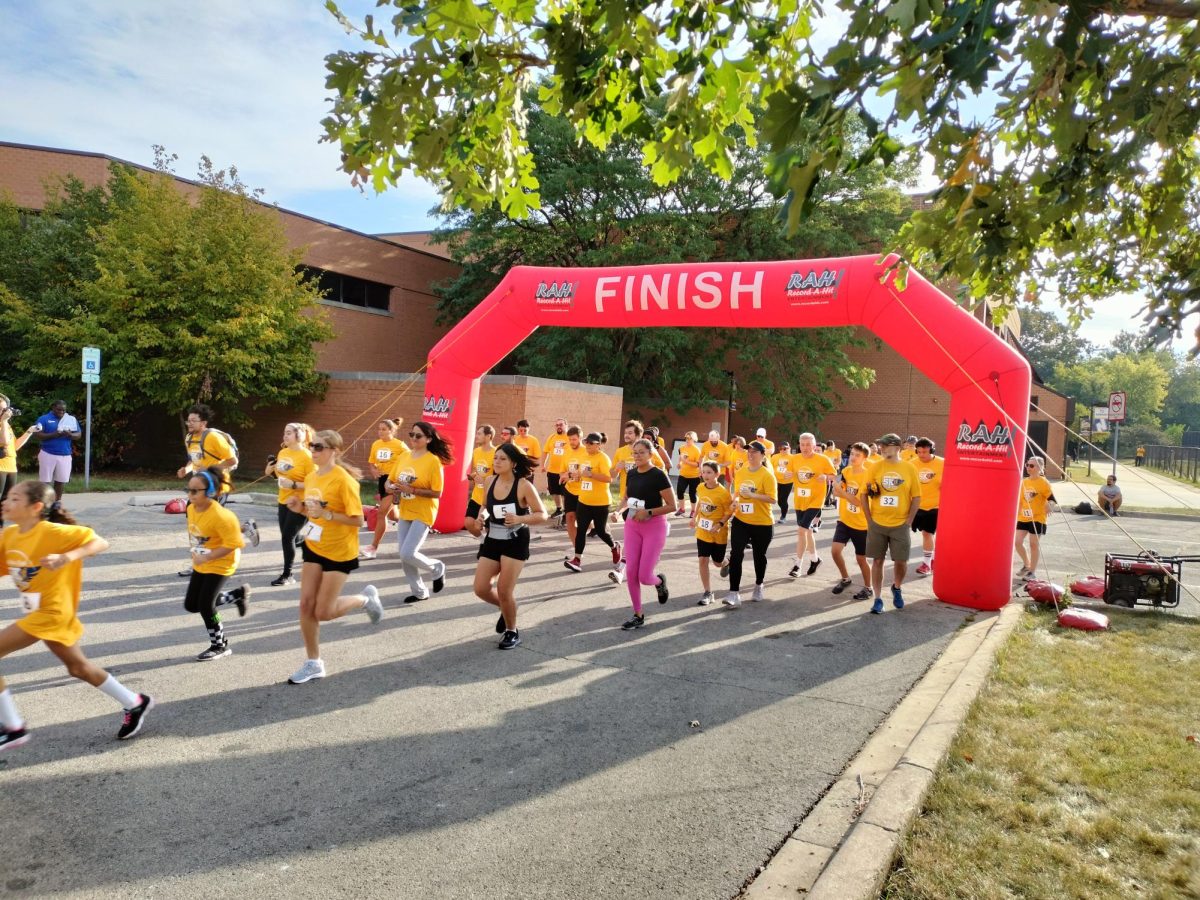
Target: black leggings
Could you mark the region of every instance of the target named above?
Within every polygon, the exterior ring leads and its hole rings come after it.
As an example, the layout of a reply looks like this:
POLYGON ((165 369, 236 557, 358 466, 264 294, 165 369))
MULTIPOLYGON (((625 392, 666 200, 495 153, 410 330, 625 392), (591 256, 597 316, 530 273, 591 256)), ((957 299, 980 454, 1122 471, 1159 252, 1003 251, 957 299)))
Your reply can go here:
MULTIPOLYGON (((0 472, 0 502, 6 499, 11 488, 16 482, 16 473, 0 472)), ((3 525, 3 515, 0 511, 0 525, 3 525)))
POLYGON ((219 574, 192 571, 183 606, 187 612, 200 614, 207 628, 214 628, 220 621, 217 612, 217 606, 221 603, 223 587, 227 577, 219 574))
POLYGON ((576 556, 581 556, 585 546, 589 525, 594 526, 596 536, 612 549, 615 543, 606 530, 609 511, 609 505, 592 505, 579 502, 576 507, 575 513, 576 521, 576 534, 574 548, 576 556))
POLYGON ((689 478, 681 475, 677 476, 676 493, 676 498, 681 501, 686 489, 690 502, 694 505, 697 501, 697 489, 702 480, 699 477, 689 478))
POLYGON ((297 534, 307 521, 304 515, 292 511, 284 504, 278 504, 278 522, 282 537, 282 545, 284 560, 284 575, 291 575, 296 551, 295 538, 297 534))
POLYGON ((792 483, 777 483, 777 502, 781 510, 781 518, 786 516, 788 509, 788 504, 793 485, 792 483))
POLYGON ((729 583, 731 591, 738 591, 740 587, 744 550, 749 543, 752 547, 756 584, 762 584, 765 578, 767 563, 767 552, 773 536, 773 525, 753 525, 745 523, 735 517, 732 523, 730 539, 731 554, 729 561, 729 583))

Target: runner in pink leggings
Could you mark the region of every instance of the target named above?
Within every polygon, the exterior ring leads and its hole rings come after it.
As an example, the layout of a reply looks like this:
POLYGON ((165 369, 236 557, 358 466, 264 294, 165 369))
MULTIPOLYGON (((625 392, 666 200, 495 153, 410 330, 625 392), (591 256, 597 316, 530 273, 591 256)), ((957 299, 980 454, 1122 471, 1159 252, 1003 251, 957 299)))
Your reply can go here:
POLYGON ((665 575, 655 572, 669 532, 669 524, 666 517, 675 511, 674 495, 669 477, 664 471, 651 465, 652 443, 644 438, 634 442, 631 449, 635 468, 627 473, 619 505, 626 519, 624 549, 628 587, 634 615, 621 626, 626 630, 640 629, 645 623, 641 600, 641 586, 655 586, 659 603, 666 603, 669 597, 665 575))

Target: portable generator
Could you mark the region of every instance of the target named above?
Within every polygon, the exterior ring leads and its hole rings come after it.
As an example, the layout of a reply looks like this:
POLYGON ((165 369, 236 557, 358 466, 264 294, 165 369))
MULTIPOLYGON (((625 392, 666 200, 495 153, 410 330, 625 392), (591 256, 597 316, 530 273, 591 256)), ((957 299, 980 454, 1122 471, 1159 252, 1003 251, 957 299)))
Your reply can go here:
POLYGON ((1172 608, 1178 605, 1180 597, 1180 585, 1183 562, 1200 562, 1199 556, 1160 556, 1153 551, 1145 551, 1135 556, 1115 554, 1105 554, 1105 588, 1104 599, 1106 603, 1131 608, 1138 604, 1160 608, 1172 608))

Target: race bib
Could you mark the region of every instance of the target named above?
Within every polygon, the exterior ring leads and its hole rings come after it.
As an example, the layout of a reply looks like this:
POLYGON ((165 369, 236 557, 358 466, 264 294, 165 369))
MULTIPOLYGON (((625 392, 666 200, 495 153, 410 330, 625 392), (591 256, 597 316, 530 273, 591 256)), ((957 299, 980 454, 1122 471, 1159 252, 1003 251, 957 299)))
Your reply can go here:
POLYGON ((738 505, 739 511, 744 514, 753 514, 754 510, 754 503, 744 502, 738 505))
POLYGON ((1021 514, 1023 518, 1031 519, 1033 518, 1033 514, 1031 509, 1022 509, 1021 514))
POLYGON ((702 530, 710 532, 719 530, 713 520, 706 518, 700 518, 697 523, 698 527, 702 530))
POLYGON ((627 509, 628 508, 633 510, 646 508, 646 502, 638 498, 630 497, 626 500, 627 509))
POLYGON ((808 488, 797 488, 797 496, 807 498, 812 496, 812 491, 808 488))
POLYGON ((564 456, 565 452, 564 448, 560 446, 556 446, 553 450, 553 455, 558 456, 564 456))
POLYGON ((789 465, 785 462, 781 462, 777 467, 777 471, 781 474, 786 474, 789 470, 789 465))
POLYGON ((853 504, 846 504, 846 511, 851 514, 856 514, 859 512, 859 508, 853 504))
POLYGON ((323 531, 323 527, 312 522, 307 522, 300 530, 298 534, 298 538, 315 542, 320 542, 323 531))
POLYGON ((494 514, 496 518, 502 521, 509 514, 516 515, 516 503, 513 504, 498 504, 494 506, 495 513, 494 514))
POLYGON ((202 451, 195 450, 189 452, 189 458, 191 462, 196 463, 200 462, 203 455, 202 451))
POLYGON ((391 460, 392 456, 392 450, 384 448, 377 451, 377 461, 382 462, 391 460))
POLYGON ((40 608, 40 593, 34 592, 21 592, 20 599, 22 608, 26 613, 35 611, 40 608))
POLYGON ((899 498, 891 495, 883 495, 880 500, 881 507, 894 508, 898 508, 899 504, 899 498))
POLYGON ((592 490, 593 484, 591 481, 585 481, 587 480, 581 482, 581 492, 589 492, 592 490))

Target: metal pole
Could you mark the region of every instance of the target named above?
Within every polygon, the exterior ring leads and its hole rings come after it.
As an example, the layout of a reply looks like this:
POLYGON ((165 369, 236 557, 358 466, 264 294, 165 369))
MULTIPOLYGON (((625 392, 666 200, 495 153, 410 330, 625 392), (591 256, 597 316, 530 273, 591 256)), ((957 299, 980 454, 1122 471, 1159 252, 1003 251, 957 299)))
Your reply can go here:
POLYGON ((1113 447, 1113 477, 1115 478, 1117 474, 1117 464, 1119 445, 1119 430, 1120 422, 1116 421, 1114 424, 1113 434, 1114 438, 1113 447))
POLYGON ((90 489, 90 460, 91 438, 92 398, 92 384, 88 382, 86 392, 86 415, 85 438, 85 490, 90 489))

